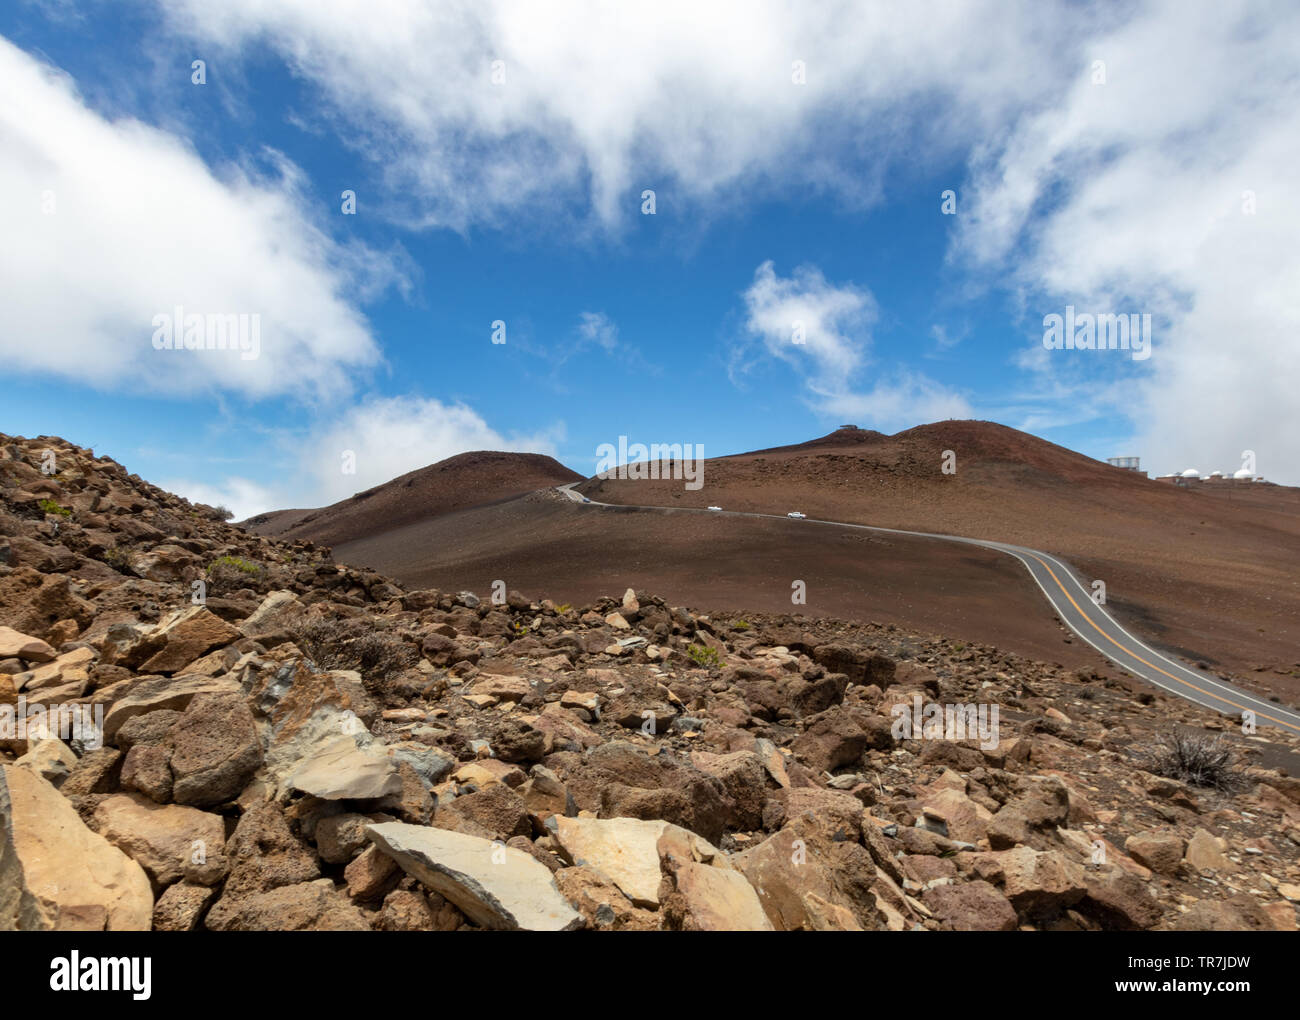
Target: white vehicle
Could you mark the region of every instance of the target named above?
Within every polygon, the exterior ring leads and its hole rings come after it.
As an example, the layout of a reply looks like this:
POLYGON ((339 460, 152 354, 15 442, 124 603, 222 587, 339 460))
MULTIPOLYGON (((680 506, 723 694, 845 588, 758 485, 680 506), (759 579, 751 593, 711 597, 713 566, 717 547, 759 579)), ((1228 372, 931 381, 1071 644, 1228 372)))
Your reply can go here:
POLYGON ((786 515, 790 518, 795 519, 805 519, 805 514, 796 511, 794 512, 790 512, 786 515))
POLYGON ((710 511, 720 511, 723 509, 719 506, 709 506, 706 508, 710 511))

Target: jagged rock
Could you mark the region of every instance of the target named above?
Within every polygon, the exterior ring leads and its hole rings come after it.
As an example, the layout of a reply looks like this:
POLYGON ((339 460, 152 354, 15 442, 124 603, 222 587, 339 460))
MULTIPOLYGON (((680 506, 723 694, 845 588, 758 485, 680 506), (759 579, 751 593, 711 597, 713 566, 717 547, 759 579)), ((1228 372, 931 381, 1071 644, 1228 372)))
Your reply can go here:
POLYGON ((151 645, 161 644, 160 649, 141 664, 140 669, 148 673, 174 674, 213 649, 237 641, 241 635, 237 629, 202 606, 194 606, 181 612, 164 622, 148 637, 151 645))
POLYGON ((276 888, 235 899, 226 894, 211 908, 204 926, 213 931, 359 931, 371 929, 365 917, 329 879, 320 879, 276 888))
POLYGON ((168 887, 159 898, 154 908, 153 919, 153 929, 159 931, 192 931, 197 929, 204 912, 216 896, 216 889, 181 881, 168 887))
POLYGON ((710 931, 772 931, 773 927, 754 889, 742 873, 729 867, 718 867, 713 861, 699 862, 692 859, 696 847, 683 840, 672 846, 672 834, 667 832, 660 842, 661 866, 664 874, 663 913, 665 926, 677 930, 710 931))
POLYGON ((1177 874, 1182 861, 1186 847, 1185 841, 1174 832, 1137 832, 1128 837, 1124 844, 1124 849, 1132 858, 1152 871, 1167 875, 1177 874))
POLYGON ((147 679, 134 685, 120 698, 114 701, 106 711, 103 727, 104 741, 112 743, 123 723, 135 716, 161 709, 183 711, 198 694, 238 694, 242 690, 237 680, 229 677, 197 677, 183 676, 172 679, 164 678, 147 679))
POLYGON ((1088 893, 1083 869, 1058 851, 1037 851, 1025 845, 1016 848, 980 855, 984 859, 992 859, 994 875, 998 877, 1004 893, 1020 915, 1031 917, 1055 913, 1075 905, 1088 893))
POLYGON ((957 885, 951 884, 933 886, 923 893, 923 903, 940 922, 942 930, 965 931, 1014 931, 1018 925, 1016 912, 1009 900, 988 882, 981 880, 974 880, 957 885))
POLYGON ((149 930, 154 901, 148 878, 140 866, 83 823, 69 800, 33 770, 0 764, 0 929, 15 930, 107 931, 149 930))
MULTIPOLYGON (((601 819, 556 817, 555 839, 565 860, 574 865, 586 867, 608 878, 636 907, 659 907, 661 873, 658 847, 660 839, 668 829, 677 829, 687 840, 700 838, 666 822, 624 818, 601 819)), ((720 853, 715 848, 707 847, 714 854, 720 853)))
POLYGON ((837 768, 858 764, 868 746, 868 736, 850 714, 837 707, 826 710, 813 718, 804 732, 792 745, 792 750, 811 767, 819 771, 832 771, 837 768))
POLYGON ((57 654, 53 648, 43 640, 19 632, 7 626, 0 626, 0 659, 15 657, 34 663, 50 662, 56 658, 57 654))
POLYGON ((225 841, 224 821, 221 816, 178 805, 161 806, 141 796, 130 794, 119 794, 106 797, 95 808, 92 823, 96 831, 142 866, 158 886, 165 886, 177 881, 183 876, 186 864, 196 857, 203 857, 221 850, 225 841))
POLYGON ((77 757, 58 737, 49 737, 30 742, 28 752, 16 760, 14 765, 31 769, 57 788, 62 787, 77 764, 77 757))
POLYGON ((450 900, 475 924, 491 929, 570 930, 581 926, 582 918, 560 894, 547 868, 522 851, 461 833, 395 822, 368 826, 367 836, 416 880, 450 900))
POLYGON ((1111 930, 1143 930, 1151 928, 1159 922, 1163 912, 1142 881, 1115 866, 1100 874, 1085 874, 1087 893, 1078 906, 1078 910, 1098 919, 1103 928, 1111 930))
POLYGON ((1227 842, 1199 827, 1187 843, 1184 859, 1187 865, 1196 872, 1206 871, 1235 870, 1237 866, 1225 856, 1224 852, 1227 848, 1227 842))
POLYGON ((241 694, 198 694, 190 703, 182 716, 167 732, 171 749, 170 766, 174 779, 172 796, 176 803, 198 806, 213 806, 233 799, 244 789, 264 760, 262 744, 255 722, 241 694))
POLYGON ((1195 903, 1171 924, 1174 931, 1266 931, 1274 929, 1273 920, 1264 908, 1252 897, 1246 894, 1237 894, 1225 900, 1202 900, 1195 903))
POLYGON ((553 876, 558 889, 568 902, 579 912, 588 928, 596 930, 625 931, 650 931, 660 929, 660 917, 655 911, 635 906, 609 878, 582 865, 559 869, 553 876))
POLYGON ((317 878, 320 873, 316 855, 293 834, 279 808, 271 803, 260 803, 246 810, 225 846, 224 853, 231 863, 220 906, 228 899, 238 899, 284 886, 308 882, 317 878))
POLYGON ((757 893, 764 911, 775 930, 823 930, 856 931, 883 927, 872 889, 877 873, 868 851, 859 844, 829 839, 809 820, 799 819, 754 848, 736 856, 735 863, 757 893))
POLYGON ((341 735, 320 745, 290 777, 289 786, 303 793, 326 800, 374 800, 400 793, 402 784, 394 760, 359 745, 353 736, 341 735))

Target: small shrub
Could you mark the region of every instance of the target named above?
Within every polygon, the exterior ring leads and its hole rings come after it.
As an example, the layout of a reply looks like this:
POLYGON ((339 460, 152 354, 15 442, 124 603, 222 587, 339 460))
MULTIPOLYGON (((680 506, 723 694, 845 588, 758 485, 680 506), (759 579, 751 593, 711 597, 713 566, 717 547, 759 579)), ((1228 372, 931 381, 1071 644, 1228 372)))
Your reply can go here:
POLYGON ((752 625, 747 621, 742 619, 735 621, 732 625, 732 630, 744 632, 750 629, 752 625))
POLYGON ((222 505, 213 508, 212 516, 215 520, 222 521, 228 521, 234 518, 234 512, 222 505))
POLYGON ((261 572, 261 566, 234 556, 224 555, 214 560, 208 569, 209 575, 221 567, 228 567, 245 574, 255 575, 261 572))
POLYGON ((698 665, 712 669, 721 668, 723 664, 721 656, 716 649, 704 645, 692 644, 687 648, 687 653, 691 660, 698 665))
POLYGON ((210 594, 225 595, 250 586, 250 581, 259 580, 263 575, 263 568, 258 564, 249 562, 237 557, 226 555, 218 558, 207 568, 210 594))
POLYGON ((358 620, 336 620, 316 618, 305 623, 296 629, 297 645, 322 670, 355 670, 361 673, 368 690, 389 677, 413 666, 417 659, 416 651, 399 638, 372 628, 358 620))
POLYGON ((1154 774, 1225 793, 1239 792, 1249 788, 1250 782, 1240 771, 1237 755, 1219 734, 1172 732, 1163 736, 1157 746, 1146 754, 1146 769, 1154 774))
POLYGON ((39 501, 38 505, 43 513, 69 517, 72 515, 71 509, 63 507, 52 499, 48 498, 44 498, 39 501))

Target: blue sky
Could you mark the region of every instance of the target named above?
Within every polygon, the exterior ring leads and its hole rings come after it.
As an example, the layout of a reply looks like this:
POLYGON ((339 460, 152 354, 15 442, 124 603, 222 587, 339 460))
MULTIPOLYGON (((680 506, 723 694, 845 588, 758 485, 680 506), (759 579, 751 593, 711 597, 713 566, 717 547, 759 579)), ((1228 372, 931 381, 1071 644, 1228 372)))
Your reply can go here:
POLYGON ((913 5, 659 4, 648 14, 585 4, 296 2, 21 2, 0 11, 0 181, 7 195, 0 349, 9 370, 0 431, 61 435, 112 456, 159 485, 248 514, 282 505, 319 505, 468 448, 544 451, 588 475, 602 442, 687 442, 716 455, 805 440, 847 421, 889 432, 945 417, 991 418, 1098 457, 1139 453, 1150 470, 1234 470, 1250 448, 1266 478, 1300 483, 1298 202, 1292 180, 1300 146, 1297 13, 1291 4, 952 5, 938 18, 913 5), (1153 316, 1152 355, 1043 349, 1043 318, 1066 309, 1153 316), (154 316, 181 305, 188 313, 258 315, 259 357, 228 351, 154 350, 154 316), (355 453, 356 475, 340 472, 343 451, 355 453), (642 213, 644 189, 655 190, 655 215, 642 213), (356 214, 343 214, 343 191, 356 192, 356 214))

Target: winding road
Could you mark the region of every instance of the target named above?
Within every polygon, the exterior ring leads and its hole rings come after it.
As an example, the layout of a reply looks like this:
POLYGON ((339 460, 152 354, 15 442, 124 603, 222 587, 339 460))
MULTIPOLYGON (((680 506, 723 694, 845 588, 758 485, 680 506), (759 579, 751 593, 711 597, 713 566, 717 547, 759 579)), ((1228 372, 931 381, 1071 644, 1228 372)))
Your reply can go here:
MULTIPOLYGON (((1273 725, 1300 735, 1300 715, 1270 701, 1262 700, 1231 684, 1189 666, 1155 650, 1127 631, 1095 599, 1071 566, 1053 555, 1029 548, 981 539, 804 518, 788 521, 792 527, 823 526, 935 539, 984 547, 1016 558, 1027 570, 1057 614, 1073 632, 1120 668, 1171 694, 1239 720, 1246 711, 1253 712, 1258 726, 1273 725)), ((556 488, 577 504, 621 509, 660 510, 667 512, 698 513, 781 520, 788 520, 784 515, 677 507, 658 507, 600 503, 572 490, 576 482, 556 488)))

